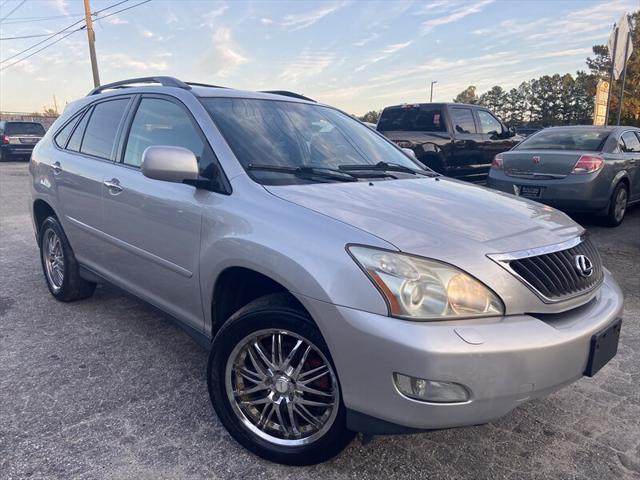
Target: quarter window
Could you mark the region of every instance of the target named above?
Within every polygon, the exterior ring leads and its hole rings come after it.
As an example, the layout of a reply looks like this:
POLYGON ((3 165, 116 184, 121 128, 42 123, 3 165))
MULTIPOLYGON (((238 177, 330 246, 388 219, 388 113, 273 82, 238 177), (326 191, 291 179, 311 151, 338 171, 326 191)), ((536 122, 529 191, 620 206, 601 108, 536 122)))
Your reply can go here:
POLYGON ((206 145, 187 112, 180 106, 172 101, 155 98, 143 98, 140 103, 131 126, 123 160, 125 164, 138 167, 141 163, 144 150, 148 147, 153 145, 176 146, 185 148, 192 151, 198 160, 200 173, 203 177, 211 179, 213 175, 215 158, 210 148, 206 145))
POLYGON ((65 148, 71 134, 81 115, 79 115, 72 120, 63 128, 59 131, 55 137, 55 142, 60 148, 65 148))
POLYGON ((486 111, 482 110, 478 110, 478 115, 480 122, 482 133, 489 134, 502 134, 502 124, 490 113, 486 111))
POLYGON ((73 132, 69 141, 66 148, 79 153, 82 140, 87 123, 90 116, 90 112, 86 112, 73 132))
POLYGON ((106 159, 111 158, 114 145, 117 138, 118 129, 127 106, 129 102, 129 98, 122 98, 99 103, 95 106, 88 123, 84 137, 81 144, 80 151, 86 154, 106 159))
POLYGON ((623 152, 640 152, 640 142, 637 136, 632 132, 625 132, 622 136, 623 152))
POLYGON ((477 133, 475 123, 473 117, 472 110, 468 108, 452 108, 452 121, 453 127, 456 133, 471 134, 477 133))

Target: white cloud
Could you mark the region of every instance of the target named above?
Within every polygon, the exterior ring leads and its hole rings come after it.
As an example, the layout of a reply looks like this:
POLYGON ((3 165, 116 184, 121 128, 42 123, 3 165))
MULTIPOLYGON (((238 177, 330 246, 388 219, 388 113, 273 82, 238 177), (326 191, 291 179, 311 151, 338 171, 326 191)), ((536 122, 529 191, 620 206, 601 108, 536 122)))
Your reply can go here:
POLYGON ((264 17, 266 18, 260 18, 261 23, 265 25, 270 25, 274 23, 274 21, 272 19, 264 17))
POLYGON ((428 33, 435 27, 455 22, 470 15, 477 13, 483 10, 484 7, 494 2, 496 0, 483 0, 476 3, 467 4, 450 12, 446 15, 430 19, 422 23, 422 33, 428 33))
POLYGON ((100 56, 100 62, 111 68, 118 69, 128 69, 140 72, 162 72, 168 70, 169 66, 165 61, 151 61, 138 59, 123 53, 113 53, 111 54, 104 54, 100 56))
POLYGON ((372 65, 388 58, 399 51, 411 45, 413 42, 413 40, 402 43, 398 43, 389 45, 384 48, 375 56, 369 59, 354 69, 355 72, 360 72, 372 65))
POLYGON ((284 83, 291 85, 295 85, 307 78, 315 76, 321 73, 333 64, 335 56, 333 53, 314 53, 304 52, 292 62, 286 65, 279 77, 284 83))
POLYGON ((54 7, 60 14, 65 15, 69 15, 69 13, 67 9, 68 4, 67 0, 52 0, 53 5, 54 7))
POLYGON ((345 5, 342 3, 337 3, 312 11, 299 14, 292 14, 286 15, 280 24, 285 27, 292 27, 292 30, 297 30, 306 28, 316 23, 323 18, 333 13, 345 5))
POLYGON ((216 19, 224 14, 227 9, 228 9, 228 5, 224 4, 220 4, 215 8, 206 13, 202 17, 204 21, 201 26, 206 26, 212 29, 216 26, 217 22, 216 19))
POLYGON ((408 41, 404 43, 402 43, 392 44, 386 47, 382 50, 383 53, 391 55, 395 53, 400 50, 405 48, 412 44, 412 41, 408 41))
POLYGON ((232 73, 236 68, 248 62, 249 60, 234 43, 231 30, 226 27, 220 27, 213 34, 212 39, 213 49, 207 56, 206 62, 214 67, 218 76, 225 77, 232 73))
POLYGON ((170 11, 167 15, 165 22, 166 25, 171 25, 175 24, 179 22, 179 18, 178 17, 175 13, 170 11))
POLYGON ((114 16, 107 17, 104 21, 110 24, 115 25, 120 25, 129 24, 129 21, 121 18, 116 15, 112 15, 114 16))
POLYGON ((573 49, 569 49, 558 51, 552 51, 539 54, 532 57, 533 58, 539 58, 537 59, 546 58, 561 57, 581 55, 582 56, 586 56, 593 52, 589 48, 577 48, 573 49))
POLYGON ((372 34, 365 37, 364 37, 357 41, 352 43, 353 46, 363 46, 378 38, 379 34, 375 33, 372 34))

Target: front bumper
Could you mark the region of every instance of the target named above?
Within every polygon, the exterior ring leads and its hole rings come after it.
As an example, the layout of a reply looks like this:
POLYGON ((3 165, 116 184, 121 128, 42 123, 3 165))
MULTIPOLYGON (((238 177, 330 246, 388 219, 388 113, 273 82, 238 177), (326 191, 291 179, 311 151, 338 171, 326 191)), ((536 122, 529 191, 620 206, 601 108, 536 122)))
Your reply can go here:
POLYGON ((433 322, 411 322, 338 306, 304 297, 298 297, 317 321, 327 342, 339 376, 345 406, 358 421, 349 425, 352 429, 374 433, 391 433, 395 428, 399 432, 409 429, 435 429, 480 424, 499 418, 523 402, 552 392, 582 377, 588 361, 591 336, 621 316, 623 301, 622 292, 607 271, 604 282, 595 298, 582 307, 556 315, 516 315, 504 317, 433 322), (426 379, 459 383, 467 387, 471 396, 467 402, 444 404, 412 400, 400 394, 393 383, 394 372, 426 379), (373 424, 368 427, 363 419, 377 420, 382 429, 373 424))
POLYGON ((488 187, 501 191, 513 194, 515 193, 514 186, 537 186, 542 187, 541 196, 529 199, 566 211, 575 212, 600 211, 607 207, 609 200, 609 190, 610 184, 602 175, 602 170, 592 174, 578 175, 569 175, 561 179, 550 180, 546 179, 534 179, 520 178, 507 175, 503 171, 491 169, 487 182, 488 187))

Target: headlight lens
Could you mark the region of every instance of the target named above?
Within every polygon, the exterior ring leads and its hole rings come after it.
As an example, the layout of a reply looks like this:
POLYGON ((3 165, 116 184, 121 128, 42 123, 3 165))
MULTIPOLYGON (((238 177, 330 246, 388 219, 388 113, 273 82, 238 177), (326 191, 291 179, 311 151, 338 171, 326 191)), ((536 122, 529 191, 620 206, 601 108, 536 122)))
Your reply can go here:
POLYGON ((451 265, 437 261, 368 247, 351 246, 347 249, 385 297, 390 307, 390 312, 393 316, 427 320, 502 315, 504 308, 501 301, 489 288, 471 276, 451 265))

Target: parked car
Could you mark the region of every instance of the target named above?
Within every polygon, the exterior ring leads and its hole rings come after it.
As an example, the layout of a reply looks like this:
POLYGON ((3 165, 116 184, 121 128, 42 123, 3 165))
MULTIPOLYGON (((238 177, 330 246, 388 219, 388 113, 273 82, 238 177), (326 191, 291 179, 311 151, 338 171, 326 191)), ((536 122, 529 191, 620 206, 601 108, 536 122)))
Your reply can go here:
POLYGON ((505 126, 494 114, 482 106, 453 103, 429 103, 425 104, 408 104, 386 107, 383 111, 377 125, 377 130, 403 148, 412 149, 420 163, 444 175, 472 182, 485 182, 493 158, 496 154, 510 149, 523 139, 505 126))
POLYGON ((368 127, 374 130, 376 129, 376 124, 369 122, 363 122, 365 121, 361 122, 368 127))
POLYGON ((29 158, 35 145, 45 134, 45 129, 40 123, 34 122, 12 121, 0 121, 0 161, 5 161, 14 158, 29 158))
POLYGON ((545 129, 527 139, 510 151, 496 155, 489 176, 488 184, 491 188, 527 197, 569 212, 592 212, 604 216, 609 226, 617 226, 622 222, 628 205, 640 201, 640 128, 630 127, 566 126, 545 129))
POLYGON ((539 127, 516 127, 515 130, 516 134, 524 138, 525 138, 541 130, 543 128, 539 127))
POLYGON ((283 92, 276 94, 191 85, 167 76, 106 84, 69 105, 36 148, 30 164, 33 220, 46 282, 53 297, 64 302, 90 297, 99 281, 111 283, 152 304, 173 317, 209 351, 207 378, 210 398, 222 423, 239 443, 267 459, 288 464, 313 464, 338 454, 358 432, 381 434, 481 424, 501 417, 525 401, 554 391, 584 376, 592 376, 616 354, 623 297, 584 229, 564 214, 548 206, 443 177, 416 164, 394 144, 341 111, 283 92))

